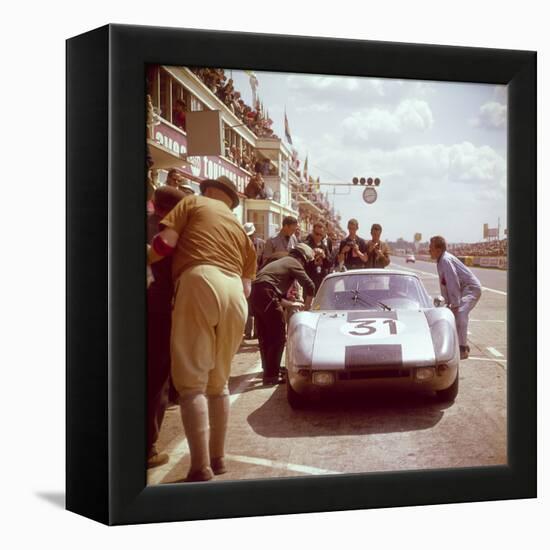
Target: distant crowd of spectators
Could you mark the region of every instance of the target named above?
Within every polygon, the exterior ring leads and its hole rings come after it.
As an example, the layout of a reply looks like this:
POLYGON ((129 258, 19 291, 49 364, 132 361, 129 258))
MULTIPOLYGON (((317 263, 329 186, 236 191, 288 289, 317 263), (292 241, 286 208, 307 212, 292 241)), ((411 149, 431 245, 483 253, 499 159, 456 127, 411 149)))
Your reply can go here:
MULTIPOLYGON (((507 237, 505 239, 466 244, 449 244, 448 247, 449 251, 456 256, 493 256, 498 257, 507 256, 507 250, 508 246, 507 237)), ((428 249, 421 248, 419 251, 420 254, 428 254, 428 249)))
POLYGON ((238 117, 243 121, 243 123, 259 137, 272 137, 277 138, 271 127, 273 122, 263 111, 259 103, 253 108, 246 104, 242 98, 240 93, 234 87, 233 79, 228 79, 223 69, 219 68, 190 68, 218 98, 238 117))
POLYGON ((457 255, 480 256, 507 256, 507 239, 500 239, 502 240, 489 241, 470 244, 450 246, 453 254, 457 255))

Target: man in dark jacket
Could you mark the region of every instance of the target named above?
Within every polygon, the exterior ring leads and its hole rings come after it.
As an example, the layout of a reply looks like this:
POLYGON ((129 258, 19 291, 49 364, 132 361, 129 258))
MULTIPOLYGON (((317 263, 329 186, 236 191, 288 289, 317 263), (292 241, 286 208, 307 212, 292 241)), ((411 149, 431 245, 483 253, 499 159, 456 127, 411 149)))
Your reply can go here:
POLYGON ((367 250, 367 245, 366 241, 357 235, 359 224, 357 220, 352 218, 348 222, 348 229, 349 233, 347 237, 341 241, 338 253, 337 260, 339 267, 345 266, 347 270, 364 268, 368 257, 367 250))
POLYGON ((313 232, 306 237, 304 243, 311 247, 314 253, 314 261, 306 265, 305 271, 315 284, 315 292, 316 294, 321 283, 329 272, 331 267, 331 252, 325 238, 325 225, 321 222, 316 222, 313 227, 313 232))
POLYGON ((261 357, 264 374, 263 379, 265 385, 279 383, 279 372, 282 355, 286 339, 285 317, 282 302, 294 281, 298 281, 304 289, 305 297, 304 309, 309 310, 314 295, 315 285, 306 273, 304 267, 314 259, 313 250, 305 244, 301 243, 288 252, 288 256, 279 259, 267 264, 261 269, 252 285, 251 297, 252 311, 257 323, 257 330, 261 357))
POLYGON ((367 242, 367 250, 368 258, 365 267, 368 268, 384 268, 390 264, 390 257, 388 245, 380 239, 382 228, 380 224, 374 223, 371 228, 371 235, 372 239, 367 242))
MULTIPOLYGON (((148 468, 156 467, 168 462, 169 456, 165 453, 159 453, 155 446, 169 400, 170 376, 170 342, 173 288, 172 275, 172 257, 167 257, 151 266, 154 280, 147 289, 147 334, 148 342, 147 351, 148 355, 147 368, 147 402, 148 430, 147 434, 148 448, 148 468)), ((148 242, 150 243, 159 229, 159 222, 186 196, 182 191, 170 186, 161 186, 155 191, 153 200, 155 209, 154 213, 148 216, 148 242)))

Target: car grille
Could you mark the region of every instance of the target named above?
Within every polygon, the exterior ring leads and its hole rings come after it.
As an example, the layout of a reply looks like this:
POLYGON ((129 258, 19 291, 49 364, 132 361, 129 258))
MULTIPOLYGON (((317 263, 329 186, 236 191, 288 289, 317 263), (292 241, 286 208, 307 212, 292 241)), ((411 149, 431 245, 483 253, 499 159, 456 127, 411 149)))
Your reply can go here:
POLYGON ((343 371, 338 373, 338 380, 350 380, 373 379, 405 378, 409 378, 411 374, 411 369, 399 367, 393 368, 376 368, 370 367, 366 369, 360 369, 356 368, 352 370, 343 371))

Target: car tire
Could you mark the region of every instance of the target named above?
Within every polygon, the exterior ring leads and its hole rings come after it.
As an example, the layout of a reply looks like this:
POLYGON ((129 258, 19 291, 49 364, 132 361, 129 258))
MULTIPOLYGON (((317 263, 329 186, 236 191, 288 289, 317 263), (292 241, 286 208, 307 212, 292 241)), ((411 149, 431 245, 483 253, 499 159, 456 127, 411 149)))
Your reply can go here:
POLYGON ((308 403, 308 399, 304 396, 300 394, 293 389, 287 376, 286 384, 287 400, 289 404, 292 409, 303 409, 307 407, 308 403))
POLYGON ((458 394, 459 384, 459 373, 457 369, 457 374, 454 382, 448 388, 444 390, 436 391, 436 396, 439 402, 451 402, 455 400, 458 394))

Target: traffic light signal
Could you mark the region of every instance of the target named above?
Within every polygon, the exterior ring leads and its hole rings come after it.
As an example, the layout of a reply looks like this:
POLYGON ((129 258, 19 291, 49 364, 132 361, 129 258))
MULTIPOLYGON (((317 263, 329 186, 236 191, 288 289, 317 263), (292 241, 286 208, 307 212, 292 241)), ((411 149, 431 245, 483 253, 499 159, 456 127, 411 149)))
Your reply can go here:
POLYGON ((364 185, 373 186, 378 186, 382 183, 381 182, 380 178, 377 177, 373 179, 372 177, 368 177, 367 180, 364 176, 359 179, 358 177, 353 177, 352 181, 353 185, 359 185, 357 184, 364 185))

